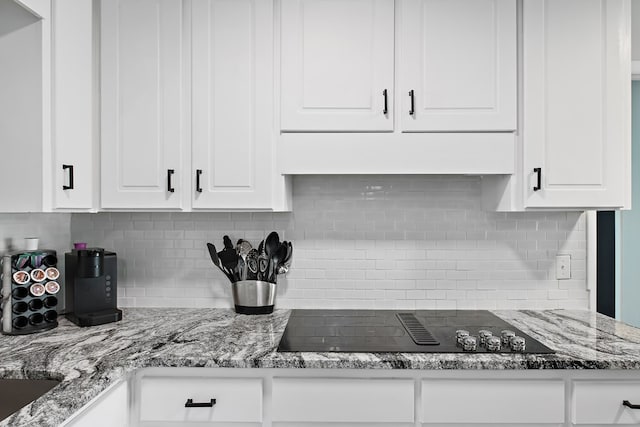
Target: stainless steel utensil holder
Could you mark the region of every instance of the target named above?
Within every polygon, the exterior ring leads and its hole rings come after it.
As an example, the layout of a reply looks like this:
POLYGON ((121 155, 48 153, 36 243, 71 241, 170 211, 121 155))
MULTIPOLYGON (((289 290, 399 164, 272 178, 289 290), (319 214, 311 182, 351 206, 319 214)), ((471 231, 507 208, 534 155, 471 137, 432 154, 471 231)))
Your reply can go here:
POLYGON ((243 314, 269 314, 273 312, 276 293, 276 284, 264 281, 254 280, 245 280, 232 283, 232 291, 234 304, 236 313, 243 314))

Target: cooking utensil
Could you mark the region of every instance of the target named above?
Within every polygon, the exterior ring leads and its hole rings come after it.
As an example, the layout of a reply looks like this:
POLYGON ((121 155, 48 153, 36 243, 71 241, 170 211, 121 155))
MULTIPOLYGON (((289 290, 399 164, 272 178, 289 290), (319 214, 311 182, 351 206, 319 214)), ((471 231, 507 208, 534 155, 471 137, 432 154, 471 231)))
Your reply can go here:
POLYGON ((230 250, 234 249, 233 244, 231 240, 228 235, 224 235, 223 238, 224 250, 230 250))
POLYGON ((259 251, 258 260, 257 258, 258 264, 258 271, 257 276, 258 280, 266 280, 266 275, 268 267, 268 263, 269 259, 266 253, 265 248, 264 240, 260 243, 258 253, 259 251))
POLYGON ((267 237, 265 241, 264 249, 267 256, 270 257, 277 251, 280 245, 280 242, 278 234, 276 231, 270 233, 267 237))
POLYGON ((272 256, 270 262, 270 270, 269 274, 270 282, 275 283, 277 282, 277 270, 282 260, 287 256, 288 246, 281 244, 274 254, 272 256))
POLYGON ((256 280, 258 275, 259 268, 258 265, 258 261, 259 255, 258 251, 254 248, 249 251, 246 258, 246 265, 248 270, 247 275, 247 280, 256 280))
POLYGON ((231 282, 234 282, 233 278, 222 264, 217 253, 215 245, 211 244, 212 243, 207 243, 207 247, 212 261, 214 265, 220 269, 231 282))
POLYGON ((236 251, 240 257, 239 264, 239 268, 240 276, 241 280, 247 280, 247 256, 249 252, 253 249, 251 243, 243 239, 239 239, 236 245, 236 251), (240 261, 242 262, 240 266, 240 261))
POLYGON ((220 262, 215 245, 211 244, 212 243, 207 243, 207 247, 212 261, 218 268, 222 267, 220 262))
POLYGON ((263 253, 261 253, 261 259, 259 262, 259 266, 260 272, 262 276, 261 280, 265 280, 269 281, 271 279, 270 275, 271 267, 271 257, 275 254, 278 249, 280 245, 279 237, 276 231, 272 231, 267 237, 264 241, 263 249, 263 253))
POLYGON ((286 274, 291 264, 291 260, 293 249, 291 242, 286 242, 287 248, 287 253, 284 259, 281 263, 277 270, 279 275, 280 274, 286 274))
POLYGON ((229 236, 225 235, 223 239, 225 247, 222 251, 218 252, 218 256, 222 265, 226 267, 229 271, 232 276, 232 281, 234 282, 240 280, 237 270, 238 259, 238 255, 233 245, 229 236))

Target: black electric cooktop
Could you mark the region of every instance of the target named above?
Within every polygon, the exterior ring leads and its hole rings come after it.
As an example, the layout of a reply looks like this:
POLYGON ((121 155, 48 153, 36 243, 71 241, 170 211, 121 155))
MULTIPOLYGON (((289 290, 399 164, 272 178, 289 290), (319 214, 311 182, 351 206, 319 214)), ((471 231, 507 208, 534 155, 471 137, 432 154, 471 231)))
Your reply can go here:
MULTIPOLYGON (((526 340, 525 350, 517 353, 552 354, 553 350, 486 310, 436 310, 414 311, 379 310, 301 310, 293 310, 277 350, 279 352, 374 352, 437 353, 460 353, 464 350, 456 343, 456 330, 465 329, 472 336, 478 336, 479 330, 487 330, 499 337, 502 330, 509 330, 526 340), (413 334, 422 344, 417 344, 409 333, 413 334), (405 320, 406 328, 401 322, 401 318, 405 320)), ((474 353, 488 353, 484 346, 478 345, 474 353)), ((498 351, 505 354, 513 352, 507 345, 498 351)))

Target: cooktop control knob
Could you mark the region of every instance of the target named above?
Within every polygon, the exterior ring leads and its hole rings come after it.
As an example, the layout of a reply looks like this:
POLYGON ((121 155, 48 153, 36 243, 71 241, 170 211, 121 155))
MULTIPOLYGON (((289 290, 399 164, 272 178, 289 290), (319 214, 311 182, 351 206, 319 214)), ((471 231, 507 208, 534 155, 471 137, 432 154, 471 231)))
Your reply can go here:
POLYGON ((480 330, 478 334, 479 334, 480 341, 480 345, 483 346, 486 344, 486 339, 489 337, 493 336, 493 334, 491 331, 487 330, 480 330))
POLYGON ((515 332, 514 332, 510 330, 503 330, 502 332, 501 330, 502 345, 506 347, 510 346, 510 342, 512 338, 516 336, 515 332))
POLYGON ((485 344, 487 351, 492 352, 497 352, 501 350, 501 342, 502 344, 501 338, 495 336, 491 336, 486 338, 486 342, 485 344))
POLYGON ((476 337, 472 336, 467 336, 462 339, 462 345, 463 351, 469 351, 469 352, 478 350, 477 349, 477 342, 476 337))
POLYGON ((525 351, 526 346, 526 342, 524 338, 519 336, 516 336, 511 339, 510 344, 511 350, 515 352, 521 352, 525 351))
POLYGON ((461 347, 463 342, 463 339, 468 336, 469 336, 469 332, 466 330, 465 330, 459 329, 461 330, 456 330, 456 340, 457 346, 461 347))

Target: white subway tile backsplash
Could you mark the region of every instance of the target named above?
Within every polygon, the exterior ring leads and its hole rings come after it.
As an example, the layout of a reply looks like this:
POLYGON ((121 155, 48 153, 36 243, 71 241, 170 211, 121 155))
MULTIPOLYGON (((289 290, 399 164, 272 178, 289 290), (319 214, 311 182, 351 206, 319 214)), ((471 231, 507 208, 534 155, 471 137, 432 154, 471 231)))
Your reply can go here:
POLYGON ((221 248, 223 235, 251 240, 255 245, 271 230, 278 231, 283 239, 291 240, 295 248, 291 271, 278 285, 277 306, 304 308, 400 308, 408 309, 465 308, 491 309, 502 308, 587 308, 586 271, 586 235, 584 214, 577 212, 547 212, 505 213, 486 212, 481 209, 481 178, 461 176, 295 176, 293 183, 293 213, 254 212, 124 213, 72 214, 71 219, 71 240, 116 250, 120 261, 121 306, 231 307, 230 287, 223 275, 212 266, 204 243, 211 241, 221 248), (555 281, 555 257, 558 253, 571 255, 572 280, 555 281))

